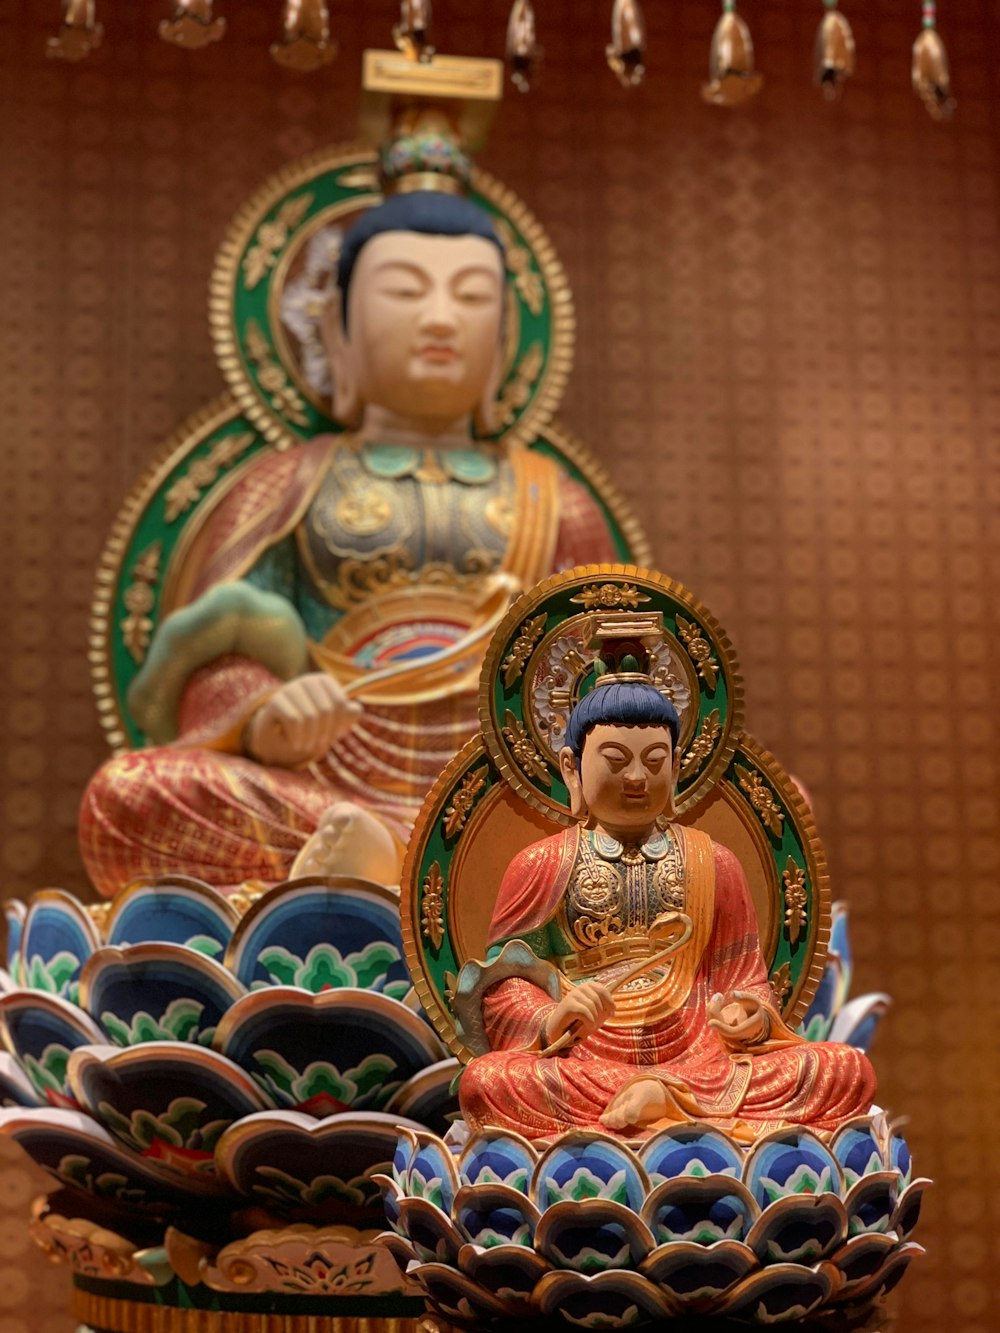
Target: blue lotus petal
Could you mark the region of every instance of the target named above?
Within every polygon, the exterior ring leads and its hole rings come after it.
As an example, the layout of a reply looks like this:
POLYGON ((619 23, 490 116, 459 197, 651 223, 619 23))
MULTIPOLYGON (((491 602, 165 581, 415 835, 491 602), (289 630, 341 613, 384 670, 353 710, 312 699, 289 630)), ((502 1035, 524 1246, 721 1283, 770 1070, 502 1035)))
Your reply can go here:
POLYGON ((292 880, 261 896, 241 920, 226 951, 226 967, 250 989, 262 984, 300 987, 314 992, 341 987, 381 992, 399 1000, 411 989, 404 960, 397 895, 385 887, 346 877, 292 880))
POLYGON ((839 1197, 826 1193, 811 1195, 789 1195, 771 1204, 756 1221, 747 1235, 746 1242, 763 1264, 790 1262, 811 1265, 825 1258, 842 1245, 848 1230, 848 1214, 839 1197))
POLYGON ((161 943, 187 946, 221 961, 239 919, 237 912, 219 892, 197 880, 182 876, 171 876, 149 883, 136 883, 115 897, 105 929, 105 938, 108 945, 122 948, 143 943, 161 943))
POLYGON ((856 1047, 865 1052, 869 1050, 876 1030, 892 1003, 890 995, 882 993, 873 993, 860 996, 846 1003, 834 1019, 829 1032, 828 1040, 856 1047))
POLYGON ((399 1201, 399 1222, 400 1232, 413 1248, 421 1262, 438 1262, 454 1264, 465 1240, 449 1217, 439 1208, 425 1199, 407 1197, 399 1201))
POLYGON ((531 1248, 540 1218, 539 1212, 532 1202, 520 1192, 504 1185, 485 1185, 462 1186, 456 1196, 453 1207, 453 1213, 460 1231, 469 1242, 485 1249, 503 1245, 516 1245, 531 1248))
POLYGON ((443 1141, 420 1131, 417 1135, 418 1145, 410 1163, 408 1175, 408 1194, 412 1197, 424 1198, 449 1214, 459 1187, 458 1174, 452 1154, 443 1141))
POLYGON ((721 1131, 702 1125, 678 1125, 656 1134, 643 1144, 638 1155, 654 1187, 668 1180, 683 1176, 705 1177, 711 1175, 730 1175, 738 1179, 741 1175, 744 1155, 738 1146, 721 1131))
POLYGON ((721 1297, 758 1266, 758 1259, 745 1244, 735 1241, 719 1241, 707 1246, 691 1242, 670 1241, 657 1247, 640 1266, 639 1272, 661 1289, 673 1300, 681 1304, 696 1302, 700 1304, 711 1303, 721 1297))
POLYGON ((830 1146, 833 1154, 841 1166, 845 1185, 848 1189, 855 1184, 862 1176, 885 1169, 886 1163, 883 1157, 880 1139, 870 1117, 861 1117, 842 1126, 835 1135, 830 1146))
POLYGON ((18 990, 0 997, 0 1036, 8 1050, 14 1054, 41 1099, 54 1105, 68 1108, 77 1105, 66 1080, 70 1054, 80 1046, 104 1042, 104 1035, 88 1016, 67 1000, 33 991, 18 990))
POLYGON ((809 1130, 790 1128, 773 1132, 759 1140, 749 1152, 744 1168, 744 1181, 761 1209, 789 1194, 832 1192, 839 1195, 842 1189, 842 1179, 839 1165, 829 1150, 809 1130))
POLYGON ((292 986, 253 991, 232 1006, 220 1022, 213 1045, 255 1077, 278 1105, 320 1116, 351 1109, 381 1111, 402 1083, 442 1056, 441 1042, 427 1024, 399 1002, 385 995, 345 988, 312 994, 292 986))
POLYGON ((505 1318, 509 1314, 503 1303, 461 1272, 442 1263, 423 1263, 414 1268, 410 1275, 420 1283, 432 1308, 446 1316, 477 1328, 505 1318))
POLYGON ((93 921, 81 904, 62 890, 52 889, 39 892, 33 898, 26 915, 21 943, 20 973, 23 985, 31 989, 75 1000, 78 980, 82 966, 99 945, 98 933, 93 921))
POLYGON ((466 1145, 459 1159, 458 1167, 462 1184, 503 1184, 521 1192, 527 1192, 532 1174, 538 1161, 538 1154, 529 1141, 514 1133, 502 1129, 486 1128, 475 1133, 466 1145))
POLYGON ((587 1199, 581 1202, 567 1201, 553 1205, 542 1215, 535 1235, 535 1247, 554 1267, 590 1274, 606 1271, 636 1268, 655 1246, 653 1235, 646 1223, 622 1205, 601 1199, 587 1199))
POLYGON ((889 1137, 888 1160, 887 1165, 901 1176, 901 1187, 905 1188, 910 1182, 912 1178, 912 1160, 909 1147, 902 1135, 897 1130, 892 1130, 889 1137))
POLYGON ((643 1203, 641 1216, 650 1229, 657 1245, 679 1240, 707 1246, 721 1240, 742 1240, 756 1220, 759 1209, 744 1185, 728 1176, 711 1176, 706 1178, 684 1177, 669 1181, 655 1188, 643 1203))
POLYGON ((210 1045, 221 1016, 246 993, 245 988, 216 961, 192 949, 173 944, 147 943, 125 948, 101 948, 87 962, 80 976, 80 1001, 83 1008, 99 1023, 110 1040, 123 1047, 154 1041, 184 1041, 210 1045))
POLYGON ((929 1179, 918 1178, 910 1183, 901 1194, 889 1228, 896 1232, 902 1240, 907 1240, 912 1233, 918 1221, 924 1192, 932 1183, 929 1179))
POLYGON ((633 1153, 609 1136, 593 1133, 571 1132, 560 1137, 535 1166, 529 1194, 540 1210, 564 1201, 579 1201, 589 1198, 603 1198, 620 1204, 638 1213, 649 1190, 649 1181, 645 1171, 633 1153))
POLYGON ((845 1203, 849 1220, 849 1235, 853 1236, 868 1232, 886 1233, 890 1228, 897 1202, 899 1178, 895 1172, 877 1171, 862 1177, 847 1193, 845 1203))
POLYGON ((859 1307, 867 1305, 888 1294, 898 1284, 912 1260, 926 1252, 920 1245, 910 1242, 900 1245, 891 1252, 876 1273, 866 1281, 858 1283, 850 1292, 850 1303, 859 1307))
POLYGON ((842 1274, 843 1283, 836 1293, 836 1300, 839 1304, 852 1297, 852 1293, 875 1276, 882 1268, 891 1252, 896 1248, 897 1242, 893 1236, 871 1233, 853 1237, 830 1256, 830 1260, 842 1274))

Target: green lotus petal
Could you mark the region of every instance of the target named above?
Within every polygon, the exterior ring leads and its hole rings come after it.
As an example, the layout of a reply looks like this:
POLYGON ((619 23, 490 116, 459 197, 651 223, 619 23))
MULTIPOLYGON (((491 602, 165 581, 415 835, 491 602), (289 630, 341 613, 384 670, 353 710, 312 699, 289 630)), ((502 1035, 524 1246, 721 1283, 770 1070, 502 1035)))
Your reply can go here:
POLYGON ((344 961, 347 968, 351 969, 357 979, 353 984, 365 989, 372 988, 384 979, 390 967, 401 959, 398 950, 386 941, 376 940, 360 951, 349 955, 344 961))
POLYGON ((201 1118, 206 1108, 206 1104, 198 1099, 187 1097, 181 1097, 173 1100, 158 1122, 166 1132, 172 1135, 177 1134, 178 1146, 188 1147, 193 1145, 198 1136, 205 1132, 201 1125, 201 1118))
POLYGON ((296 984, 316 994, 328 989, 355 986, 360 984, 353 970, 345 965, 340 952, 332 945, 324 943, 313 946, 296 978, 296 984))
POLYGON ((172 1000, 159 1021, 161 1027, 175 1039, 181 1041, 194 1041, 197 1036, 199 1022, 206 1006, 188 997, 172 1000))
POLYGON ((296 1101, 301 1103, 321 1094, 326 1093, 339 1101, 348 1103, 354 1091, 354 1085, 341 1074, 337 1068, 328 1062, 314 1061, 293 1082, 292 1095, 296 1101))
POLYGON ((266 1088, 271 1084, 282 1092, 290 1096, 293 1094, 293 1086, 298 1076, 297 1072, 278 1052, 270 1050, 262 1050, 255 1053, 255 1060, 267 1076, 262 1085, 266 1088))
POLYGON ((385 1054, 377 1053, 365 1058, 356 1068, 346 1071, 344 1077, 352 1082, 358 1094, 364 1094, 384 1084, 397 1067, 395 1061, 385 1054))
POLYGON ((221 1136, 233 1121, 226 1119, 220 1119, 202 1126, 198 1134, 193 1137, 188 1146, 196 1147, 207 1152, 213 1152, 221 1136), (193 1140, 197 1137, 197 1143, 193 1140))
POLYGON ((120 1046, 126 1047, 132 1044, 132 1036, 130 1026, 110 1011, 105 1011, 100 1016, 101 1025, 110 1038, 120 1046))
POLYGON ((185 941, 185 946, 194 950, 199 953, 211 958, 217 958, 223 951, 223 946, 218 940, 206 935, 196 935, 185 941))
POLYGON ((48 960, 47 971, 57 993, 62 993, 69 985, 74 974, 78 973, 81 965, 81 960, 68 951, 61 951, 48 960))
POLYGON ((259 957, 260 964, 266 969, 274 984, 291 985, 300 984, 295 980, 302 965, 302 960, 288 950, 280 946, 273 946, 262 951, 259 957))

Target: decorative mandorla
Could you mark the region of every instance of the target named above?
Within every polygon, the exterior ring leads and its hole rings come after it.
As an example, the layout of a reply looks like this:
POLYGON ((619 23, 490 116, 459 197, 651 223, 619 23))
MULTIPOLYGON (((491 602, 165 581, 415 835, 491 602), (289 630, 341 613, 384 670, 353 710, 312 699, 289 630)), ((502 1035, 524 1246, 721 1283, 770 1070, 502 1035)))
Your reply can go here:
MULTIPOLYGON (((883 1111, 850 1121, 826 1141, 802 1127, 775 1131, 748 1148, 709 1125, 685 1124, 662 1131, 633 1149, 600 1132, 569 1132, 545 1146, 494 1128, 461 1138, 402 1130, 390 1173, 379 1178, 391 1230, 380 1238, 410 1282, 418 1284, 432 1308, 450 1322, 479 1328, 516 1317, 560 1317, 572 1325, 610 1330, 688 1314, 772 1324, 836 1312, 852 1322, 892 1288, 922 1247, 910 1240, 928 1180, 913 1178, 908 1145, 883 1111)), ((810 1040, 839 1040, 867 1049, 889 997, 876 994, 847 1000, 852 970, 845 907, 834 904, 831 943, 823 978, 800 1030, 810 1040)))
MULTIPOLYGON (((123 1274, 136 1250, 154 1257, 133 1264, 129 1281, 165 1282, 174 1275, 161 1250, 166 1236, 173 1268, 221 1289, 267 1287, 266 1255, 281 1252, 295 1269, 297 1246, 343 1257, 345 1290, 366 1293, 400 1282, 388 1256, 375 1251, 382 1270, 373 1280, 369 1240, 385 1225, 375 1176, 389 1168, 398 1132, 446 1131, 455 1103, 450 1088, 457 1068, 414 1003, 403 958, 396 891, 346 877, 301 879, 229 900, 198 881, 178 877, 128 888, 109 905, 90 910, 59 889, 40 892, 29 904, 7 903, 7 971, 1 996, 0 1127, 53 1175, 61 1188, 37 1214, 32 1230, 45 1247, 86 1274, 99 1254, 107 1276, 123 1274)), ((293 1286, 304 1294, 316 1291, 315 1274, 304 1269, 293 1286)))

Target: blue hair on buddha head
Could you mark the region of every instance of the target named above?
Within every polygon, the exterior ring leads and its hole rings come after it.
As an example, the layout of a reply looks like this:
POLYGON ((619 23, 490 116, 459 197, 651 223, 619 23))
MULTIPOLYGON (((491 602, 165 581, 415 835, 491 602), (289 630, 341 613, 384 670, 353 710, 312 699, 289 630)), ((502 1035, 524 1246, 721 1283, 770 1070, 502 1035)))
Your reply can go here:
POLYGON ((354 269, 363 247, 376 236, 392 231, 408 231, 426 235, 445 236, 476 236, 496 246, 503 266, 503 247, 488 212, 465 197, 440 191, 420 190, 392 196, 381 204, 368 210, 349 230, 345 236, 338 263, 337 280, 341 295, 343 326, 347 330, 349 289, 354 269))
POLYGON ((670 731, 673 745, 677 745, 680 732, 680 718, 675 706, 667 697, 652 685, 639 681, 614 681, 592 688, 572 709, 566 728, 564 744, 571 749, 579 767, 586 737, 598 725, 626 726, 664 726, 670 731))

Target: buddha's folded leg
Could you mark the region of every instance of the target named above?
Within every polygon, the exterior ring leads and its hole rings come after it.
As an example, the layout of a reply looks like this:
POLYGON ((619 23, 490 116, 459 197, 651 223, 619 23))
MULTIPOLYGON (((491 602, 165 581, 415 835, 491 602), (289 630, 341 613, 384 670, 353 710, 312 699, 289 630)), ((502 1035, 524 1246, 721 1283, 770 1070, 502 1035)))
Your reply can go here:
POLYGON ((79 826, 81 855, 96 889, 110 897, 137 876, 186 873, 219 887, 229 887, 251 879, 275 884, 288 876, 295 857, 339 792, 304 771, 272 771, 248 760, 201 749, 160 748, 135 752, 109 760, 97 773, 86 790, 81 807, 79 826))
POLYGON ((531 1053, 497 1051, 475 1058, 463 1073, 458 1091, 463 1118, 473 1129, 488 1125, 511 1129, 529 1138, 549 1137, 571 1128, 605 1129, 600 1118, 614 1097, 639 1072, 636 1066, 599 1058, 579 1058, 574 1055, 543 1058, 531 1053))

